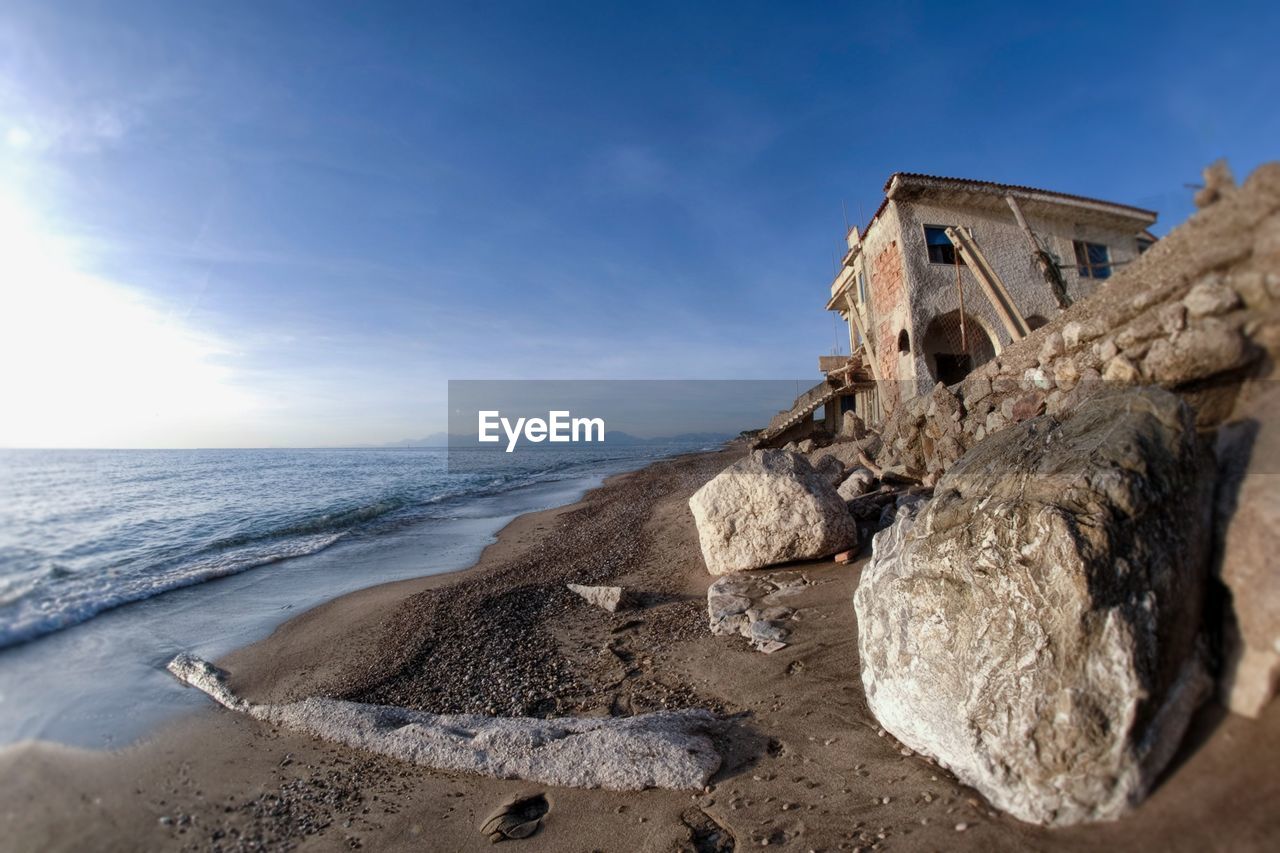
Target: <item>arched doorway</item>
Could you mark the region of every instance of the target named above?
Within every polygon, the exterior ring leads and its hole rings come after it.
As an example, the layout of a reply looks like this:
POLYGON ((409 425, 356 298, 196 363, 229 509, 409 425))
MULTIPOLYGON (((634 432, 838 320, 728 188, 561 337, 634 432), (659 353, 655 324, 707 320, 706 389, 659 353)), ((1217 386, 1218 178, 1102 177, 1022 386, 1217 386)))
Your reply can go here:
POLYGON ((934 379, 948 386, 960 381, 970 372, 996 356, 996 344, 982 324, 966 313, 962 318, 960 311, 953 311, 934 318, 927 327, 923 345, 925 357, 934 379))

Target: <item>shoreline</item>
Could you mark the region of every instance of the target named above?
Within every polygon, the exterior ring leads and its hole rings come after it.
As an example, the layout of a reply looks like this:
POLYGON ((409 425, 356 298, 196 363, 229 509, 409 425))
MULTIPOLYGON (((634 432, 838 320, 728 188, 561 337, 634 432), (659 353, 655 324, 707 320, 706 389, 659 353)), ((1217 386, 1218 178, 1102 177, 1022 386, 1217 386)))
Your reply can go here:
POLYGON ((112 748, 130 744, 181 714, 203 707, 202 699, 178 685, 162 667, 180 649, 215 660, 262 639, 291 618, 354 591, 391 582, 417 579, 471 567, 504 526, 529 512, 575 503, 607 478, 642 466, 651 460, 623 458, 559 479, 533 482, 514 489, 476 496, 458 510, 397 528, 388 535, 356 537, 309 555, 173 590, 106 611, 89 620, 0 651, 0 745, 35 739, 79 747, 112 748))
POLYGON ((179 719, 136 745, 107 753, 30 743, 0 752, 0 828, 23 849, 290 849, 492 849, 478 828, 490 811, 513 794, 543 790, 552 806, 538 835, 521 843, 531 850, 717 850, 707 840, 726 832, 740 849, 767 842, 788 849, 1054 849, 1266 849, 1280 826, 1270 808, 1280 791, 1271 763, 1280 756, 1280 709, 1253 723, 1206 706, 1164 782, 1136 812, 1118 822, 1049 830, 995 813, 979 796, 883 733, 867 709, 860 681, 852 594, 865 559, 843 567, 828 561, 789 564, 760 574, 801 576, 808 582, 793 603, 800 615, 791 646, 768 656, 751 650, 742 639, 711 636, 706 625, 705 590, 713 579, 703 567, 687 496, 732 459, 733 450, 671 458, 613 477, 572 504, 519 516, 502 529, 474 566, 460 571, 370 587, 332 600, 287 621, 267 638, 219 658, 237 691, 257 700, 297 697, 327 685, 363 697, 395 691, 425 707, 486 700, 489 681, 501 692, 527 684, 519 660, 494 657, 507 648, 498 640, 533 638, 571 677, 553 685, 567 712, 624 715, 663 706, 708 705, 732 722, 718 742, 724 763, 704 793, 647 790, 638 794, 560 788, 429 770, 322 742, 214 707, 179 719), (394 656, 404 620, 432 614, 439 591, 457 591, 455 613, 437 613, 447 629, 469 631, 466 645, 478 648, 470 673, 449 668, 459 660, 444 638, 442 671, 466 690, 448 693, 432 674, 433 654, 394 656), (643 594, 640 608, 611 615, 555 590, 568 573, 601 574, 643 594), (589 558, 621 549, 630 555, 613 566, 596 565, 589 558), (526 617, 520 624, 496 625, 494 615, 526 617), (372 657, 382 679, 366 678, 372 657), (638 520, 630 531, 619 529, 619 519, 638 520), (388 674, 385 664, 393 657, 402 667, 388 674))
POLYGON ((616 485, 660 462, 675 462, 700 453, 683 453, 668 459, 656 460, 641 468, 610 475, 569 503, 518 514, 495 532, 493 541, 485 545, 473 563, 465 567, 406 579, 383 582, 339 595, 292 617, 275 627, 269 635, 219 657, 214 663, 229 673, 228 684, 238 693, 255 701, 269 702, 288 701, 317 693, 328 671, 324 668, 327 642, 341 639, 346 642, 377 628, 377 621, 387 609, 418 593, 450 587, 493 569, 496 564, 529 548, 538 533, 563 514, 581 509, 591 493, 616 485))

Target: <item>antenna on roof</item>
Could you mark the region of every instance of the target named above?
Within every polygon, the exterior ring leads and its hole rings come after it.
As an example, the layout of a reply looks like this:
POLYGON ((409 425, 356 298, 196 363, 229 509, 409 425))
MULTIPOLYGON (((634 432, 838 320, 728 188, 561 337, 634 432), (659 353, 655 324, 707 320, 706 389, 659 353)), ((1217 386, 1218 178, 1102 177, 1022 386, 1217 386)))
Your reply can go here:
POLYGON ((842 210, 842 214, 844 219, 845 231, 846 235, 848 234, 850 226, 849 225, 847 210, 844 200, 842 198, 841 204, 842 210))

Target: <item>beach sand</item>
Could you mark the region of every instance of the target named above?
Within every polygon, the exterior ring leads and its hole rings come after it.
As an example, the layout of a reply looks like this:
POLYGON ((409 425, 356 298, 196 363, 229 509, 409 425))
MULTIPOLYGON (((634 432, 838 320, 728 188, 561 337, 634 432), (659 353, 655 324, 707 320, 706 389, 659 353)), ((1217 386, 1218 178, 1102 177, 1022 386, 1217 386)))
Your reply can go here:
POLYGON ((98 753, 27 743, 0 752, 0 848, 8 850, 274 849, 479 850, 493 846, 477 829, 489 812, 514 793, 544 791, 551 805, 541 831, 511 849, 570 851, 722 850, 766 846, 800 850, 1079 850, 1101 848, 1204 851, 1274 849, 1280 823, 1280 706, 1274 704, 1259 722, 1226 715, 1217 704, 1205 707, 1163 783, 1135 813, 1115 823, 1056 830, 1038 828, 995 813, 979 796, 880 731, 862 696, 852 598, 864 560, 844 567, 827 561, 787 565, 813 582, 793 600, 800 614, 790 646, 769 656, 751 650, 742 638, 713 637, 706 628, 705 591, 709 584, 686 499, 742 450, 686 456, 612 479, 575 505, 516 518, 470 570, 360 590, 296 617, 265 640, 223 658, 234 688, 253 700, 274 701, 321 693, 366 701, 395 702, 434 711, 553 714, 614 714, 693 705, 712 708, 732 719, 720 745, 726 756, 708 791, 620 793, 563 789, 432 771, 334 746, 216 708, 181 719, 124 751, 98 753), (566 582, 619 582, 640 594, 641 608, 612 614, 595 609, 564 589, 566 582))

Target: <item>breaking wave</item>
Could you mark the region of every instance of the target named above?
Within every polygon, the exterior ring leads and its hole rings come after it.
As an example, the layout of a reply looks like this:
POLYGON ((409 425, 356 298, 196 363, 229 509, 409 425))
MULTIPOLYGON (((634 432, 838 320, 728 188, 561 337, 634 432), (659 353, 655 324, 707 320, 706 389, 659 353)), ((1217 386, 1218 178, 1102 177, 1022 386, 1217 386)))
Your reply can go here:
POLYGON ((81 623, 108 610, 175 590, 318 553, 341 542, 384 535, 430 519, 454 517, 478 499, 540 484, 578 478, 632 456, 636 464, 661 453, 541 454, 518 465, 490 454, 471 470, 448 472, 441 451, 0 451, 0 478, 12 487, 10 496, 0 498, 0 649, 81 623))

